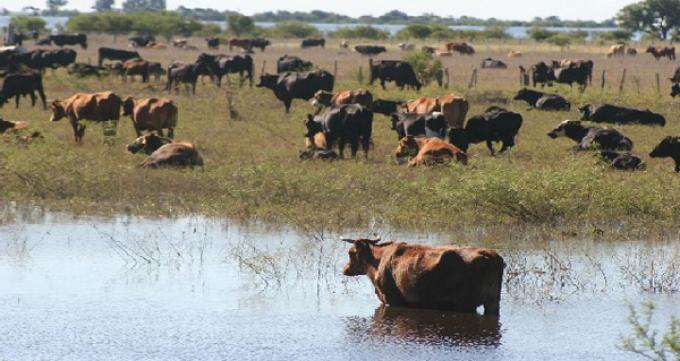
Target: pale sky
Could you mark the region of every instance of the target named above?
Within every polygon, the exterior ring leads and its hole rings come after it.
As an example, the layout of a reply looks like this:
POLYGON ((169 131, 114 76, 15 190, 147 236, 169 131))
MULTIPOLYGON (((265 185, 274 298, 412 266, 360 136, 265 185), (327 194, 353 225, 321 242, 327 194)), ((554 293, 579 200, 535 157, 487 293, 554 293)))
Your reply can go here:
MULTIPOLYGON (((302 0, 261 0, 239 1, 209 0, 167 0, 169 9, 174 9, 181 5, 191 8, 197 7, 212 8, 220 10, 235 10, 248 15, 259 12, 280 10, 299 11, 321 10, 335 12, 352 16, 365 15, 380 15, 390 10, 397 9, 411 15, 419 15, 425 13, 433 13, 443 16, 452 16, 459 17, 464 15, 482 18, 494 17, 500 19, 529 20, 536 16, 544 17, 555 15, 563 19, 578 20, 602 20, 614 17, 619 8, 637 1, 633 0, 564 0, 560 1, 546 0, 469 0, 465 1, 421 0, 347 0, 336 1, 302 0)), ((43 0, 8 0, 0 2, 0 6, 15 11, 30 5, 45 8, 43 0)), ((81 11, 88 11, 95 0, 70 0, 66 8, 75 8, 81 11)), ((116 0, 115 7, 120 7, 123 0, 116 0)))

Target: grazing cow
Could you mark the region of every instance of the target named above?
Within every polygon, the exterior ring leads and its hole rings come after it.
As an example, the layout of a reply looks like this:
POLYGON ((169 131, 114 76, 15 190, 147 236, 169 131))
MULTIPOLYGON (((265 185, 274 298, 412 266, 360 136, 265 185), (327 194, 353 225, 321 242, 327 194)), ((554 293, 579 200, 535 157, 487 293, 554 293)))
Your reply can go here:
POLYGON ((219 38, 215 37, 209 37, 211 38, 206 38, 207 45, 209 49, 219 49, 220 42, 219 38))
POLYGON ((101 76, 100 72, 106 70, 106 68, 96 66, 84 63, 73 63, 68 66, 67 69, 68 74, 73 75, 80 77, 95 76, 99 77, 101 76))
POLYGON ((144 34, 144 35, 135 36, 128 38, 128 40, 132 46, 133 47, 146 47, 152 43, 155 43, 155 37, 152 35, 148 34, 144 34))
POLYGON ((475 52, 474 48, 470 45, 465 42, 451 42, 446 44, 445 45, 447 51, 452 52, 457 52, 463 55, 473 55, 475 52))
POLYGON ((50 35, 49 38, 52 43, 62 48, 65 45, 80 45, 82 49, 87 49, 88 44, 87 42, 87 38, 86 34, 60 34, 56 35, 50 35))
POLYGON ((423 137, 434 137, 445 138, 447 127, 447 121, 443 114, 438 112, 433 113, 426 114, 408 113, 398 113, 392 114, 392 128, 397 132, 398 138, 396 139, 401 139, 407 136, 423 137))
POLYGON ((449 142, 466 152, 469 144, 474 143, 486 142, 487 147, 493 156, 495 153, 493 146, 493 142, 502 142, 502 147, 500 151, 502 153, 515 145, 515 139, 521 127, 523 120, 521 115, 499 107, 492 106, 486 110, 484 114, 470 118, 463 130, 454 128, 449 130, 449 142))
POLYGON ((113 121, 115 127, 120 116, 120 110, 122 103, 122 98, 111 92, 89 93, 78 93, 65 100, 56 100, 51 103, 51 107, 52 115, 50 121, 54 122, 58 121, 62 118, 67 117, 73 129, 75 140, 77 143, 81 142, 83 137, 86 126, 78 123, 82 120, 89 120, 99 122, 113 121))
POLYGON ((325 39, 323 38, 306 38, 308 39, 303 39, 301 43, 301 48, 317 47, 325 48, 325 39))
POLYGON ((263 53, 267 46, 271 45, 271 41, 261 38, 241 38, 243 39, 235 38, 231 38, 228 43, 230 52, 234 46, 239 47, 247 51, 252 51, 253 48, 259 48, 263 53))
POLYGON ((371 140, 373 116, 372 112, 360 105, 354 104, 346 104, 336 108, 328 108, 323 112, 315 116, 308 114, 308 118, 305 124, 307 131, 306 136, 310 143, 314 141, 313 139, 317 133, 323 133, 327 143, 327 149, 332 149, 337 142, 339 156, 343 158, 344 148, 346 143, 350 144, 352 158, 356 157, 360 141, 366 158, 368 158, 368 152, 371 140))
POLYGON ((387 52, 387 50, 384 46, 370 45, 358 45, 354 47, 355 51, 362 55, 377 55, 384 52, 387 52))
POLYGON ((133 154, 135 154, 141 151, 148 155, 152 154, 154 152, 161 147, 172 142, 172 140, 167 138, 163 138, 153 133, 147 133, 146 135, 140 136, 132 143, 127 145, 127 151, 133 154))
POLYGON ((175 89, 179 91, 178 87, 181 82, 191 86, 192 94, 195 94, 196 85, 199 75, 204 74, 212 75, 214 74, 211 66, 206 61, 197 61, 196 63, 188 64, 174 63, 169 66, 167 72, 167 80, 166 89, 169 93, 173 88, 173 82, 175 85, 175 89))
POLYGON ((400 139, 399 144, 395 152, 395 156, 400 164, 402 159, 410 158, 408 165, 412 167, 420 165, 428 165, 449 162, 454 159, 463 164, 467 165, 467 155, 462 151, 452 144, 448 143, 437 137, 416 137, 409 135, 400 139))
POLYGON ((613 169, 620 170, 637 170, 644 169, 644 164, 641 159, 637 156, 627 151, 623 151, 601 150, 598 155, 602 160, 610 165, 613 169))
POLYGON ((278 58, 277 63, 277 73, 281 73, 289 71, 295 71, 299 72, 308 70, 313 67, 313 62, 305 61, 299 57, 295 56, 284 55, 284 56, 278 58))
POLYGON ((661 114, 654 113, 647 109, 640 109, 628 108, 607 104, 587 104, 579 108, 582 115, 581 120, 620 124, 631 124, 654 125, 665 126, 666 120, 661 114))
POLYGON ((370 109, 375 113, 381 114, 389 116, 392 114, 399 112, 401 107, 404 102, 402 101, 397 101, 381 99, 374 100, 370 109))
MULTIPOLYGON (((592 75, 594 67, 594 62, 591 60, 578 60, 564 59, 559 62, 559 66, 554 68, 568 68, 577 69, 581 72, 587 74, 588 83, 592 85, 592 75)), ((557 82, 563 83, 563 81, 560 81, 559 77, 556 72, 557 82)))
POLYGON ((148 98, 135 100, 130 96, 123 101, 123 116, 130 116, 137 136, 141 136, 141 130, 153 131, 157 131, 160 136, 163 137, 163 129, 168 129, 168 138, 174 138, 174 129, 177 125, 178 111, 177 107, 172 100, 164 98, 148 98))
POLYGON ((370 85, 372 85, 376 79, 380 79, 381 88, 385 89, 385 81, 394 81, 398 87, 403 90, 406 85, 421 90, 422 85, 418 80, 412 65, 404 61, 384 60, 374 61, 369 58, 370 78, 370 85))
POLYGON ((98 65, 101 67, 104 61, 104 60, 121 61, 125 61, 133 59, 141 59, 141 57, 137 51, 133 51, 103 47, 98 48, 98 65))
POLYGON ((509 58, 522 57, 522 52, 520 51, 511 50, 508 54, 507 57, 509 58))
POLYGON ((373 97, 370 91, 363 89, 357 89, 355 90, 350 90, 340 91, 336 93, 329 92, 322 90, 317 91, 314 95, 312 103, 315 107, 321 106, 330 107, 337 107, 344 104, 359 104, 371 110, 373 103, 373 97))
POLYGON ((152 67, 159 67, 161 63, 152 63, 148 61, 140 59, 133 59, 125 61, 121 65, 122 67, 120 72, 123 81, 127 81, 127 77, 131 76, 133 81, 136 74, 142 77, 142 82, 148 82, 152 67))
POLYGON ((342 271, 345 276, 367 275, 373 284, 377 295, 382 304, 394 307, 405 307, 433 309, 458 312, 475 313, 477 308, 483 304, 485 315, 499 315, 503 272, 505 265, 502 257, 495 251, 490 249, 447 246, 434 247, 391 242, 379 243, 379 240, 357 239, 342 239, 353 244, 349 252, 349 261, 342 271))
POLYGON ((609 52, 608 50, 607 57, 609 58, 613 57, 624 56, 625 46, 625 44, 617 44, 611 46, 609 52))
POLYGON ((584 126, 580 121, 565 120, 547 134, 551 138, 555 139, 559 137, 566 137, 576 142, 575 150, 589 150, 593 149, 619 151, 630 151, 633 147, 633 142, 617 130, 604 127, 589 126, 589 127, 584 126))
POLYGON ((449 127, 456 128, 461 128, 464 126, 465 118, 469 109, 469 103, 465 98, 453 95, 447 95, 449 96, 433 97, 422 97, 405 103, 400 107, 407 113, 411 113, 428 114, 434 112, 441 112, 446 119, 449 127))
POLYGON ((556 94, 550 94, 524 88, 523 88, 512 98, 515 100, 521 100, 527 102, 530 107, 542 110, 569 111, 571 106, 570 102, 561 96, 556 94))
POLYGON ((646 53, 648 53, 652 54, 657 61, 661 58, 663 57, 667 57, 671 61, 676 59, 675 52, 675 47, 658 47, 650 46, 646 49, 646 53))
POLYGON ((500 60, 498 60, 490 58, 486 58, 482 61, 481 66, 481 68, 498 69, 506 69, 507 65, 503 62, 500 60))
POLYGON ((226 76, 229 83, 229 74, 238 73, 239 75, 239 85, 242 86, 246 78, 249 80, 250 87, 252 86, 253 76, 253 60, 251 56, 247 54, 239 54, 230 56, 224 55, 212 55, 204 53, 197 58, 197 63, 204 63, 209 65, 212 69, 212 73, 216 76, 216 80, 218 87, 221 87, 222 76, 226 76))
POLYGON ((673 159, 675 163, 675 171, 680 173, 680 137, 674 136, 667 136, 654 148, 650 154, 650 157, 655 158, 662 158, 669 157, 673 159))
POLYGON ((260 81, 256 87, 264 87, 272 90, 277 99, 283 102, 285 107, 286 113, 288 113, 293 99, 310 100, 318 90, 332 91, 334 83, 334 78, 332 74, 322 70, 310 72, 286 72, 278 75, 264 74, 260 77, 260 81))
POLYGON ((203 160, 193 144, 184 142, 179 142, 168 144, 162 146, 150 155, 138 165, 142 168, 159 168, 164 166, 185 167, 203 166, 203 160))
POLYGON ((20 96, 27 96, 25 95, 31 96, 32 106, 35 106, 36 99, 35 92, 37 91, 43 104, 43 108, 46 109, 46 97, 45 97, 41 74, 37 73, 38 74, 11 74, 6 77, 0 90, 0 107, 2 107, 10 98, 15 97, 16 108, 18 108, 20 96))
POLYGON ((405 51, 409 51, 415 49, 415 45, 411 43, 399 43, 398 46, 400 50, 405 51))

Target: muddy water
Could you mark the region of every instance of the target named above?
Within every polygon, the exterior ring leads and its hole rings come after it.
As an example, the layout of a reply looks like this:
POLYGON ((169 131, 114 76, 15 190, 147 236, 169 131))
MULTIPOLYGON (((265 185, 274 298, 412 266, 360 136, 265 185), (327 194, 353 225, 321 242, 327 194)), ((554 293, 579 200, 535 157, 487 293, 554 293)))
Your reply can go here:
MULTIPOLYGON (((36 209, 4 207, 0 223, 0 359, 5 360, 383 360, 629 360, 633 357, 617 347, 621 337, 631 332, 626 320, 629 304, 651 299, 658 305, 657 326, 664 326, 671 314, 680 315, 680 303, 673 294, 680 286, 677 273, 679 248, 672 242, 574 242, 550 241, 501 247, 508 265, 500 318, 380 307, 369 282, 363 278, 345 278, 339 273, 346 260, 346 246, 323 232, 300 234, 288 229, 240 225, 226 221, 194 217, 160 220, 121 216, 113 218, 77 218, 36 209)), ((418 235, 393 233, 393 238, 433 243, 454 243, 447 235, 418 235)))

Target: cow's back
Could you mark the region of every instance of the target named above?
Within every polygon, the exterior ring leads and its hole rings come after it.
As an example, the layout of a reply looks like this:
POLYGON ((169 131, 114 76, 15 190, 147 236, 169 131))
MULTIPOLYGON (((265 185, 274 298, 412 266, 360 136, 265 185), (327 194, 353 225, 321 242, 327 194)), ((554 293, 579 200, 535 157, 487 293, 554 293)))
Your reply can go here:
POLYGON ((469 103, 465 98, 452 95, 448 96, 439 97, 440 108, 447 120, 449 127, 456 128, 463 128, 464 126, 465 119, 469 110, 469 103))

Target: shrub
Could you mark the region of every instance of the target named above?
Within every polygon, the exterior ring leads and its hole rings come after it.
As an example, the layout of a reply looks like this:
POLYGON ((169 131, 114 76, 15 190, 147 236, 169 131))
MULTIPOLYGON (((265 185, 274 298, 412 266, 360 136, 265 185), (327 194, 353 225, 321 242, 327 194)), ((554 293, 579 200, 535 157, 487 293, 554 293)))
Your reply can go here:
POLYGON ((540 27, 533 27, 527 31, 527 35, 532 39, 539 42, 544 41, 555 35, 557 35, 557 33, 540 27))
POLYGON ((422 39, 426 38, 430 36, 433 30, 430 26, 422 24, 410 24, 398 31, 395 36, 398 39, 411 39, 413 38, 418 39, 422 39))
POLYGON ((549 43, 558 46, 562 48, 566 47, 570 45, 572 41, 572 39, 569 35, 565 34, 555 34, 551 36, 547 39, 548 44, 549 43))
POLYGON ((609 31, 601 32, 597 33, 597 38, 603 41, 614 42, 625 42, 629 41, 632 37, 632 32, 625 30, 620 29, 618 30, 609 31))
POLYGON ((255 30, 255 26, 254 21, 250 17, 238 14, 234 14, 227 17, 227 22, 228 26, 227 30, 232 34, 239 36, 243 34, 247 34, 251 33, 255 30))
POLYGON ((412 51, 403 56, 403 60, 409 63, 413 68, 420 81, 425 85, 434 80, 436 75, 442 71, 442 64, 439 58, 428 52, 422 51, 412 51))
POLYGON ((389 33, 371 26, 361 25, 352 28, 348 27, 342 27, 335 31, 328 34, 329 37, 336 38, 356 39, 355 38, 361 39, 384 40, 389 38, 389 33))
POLYGON ((114 13, 96 13, 79 15, 70 18, 65 27, 70 31, 107 33, 117 35, 125 34, 133 32, 141 34, 160 35, 168 39, 175 35, 188 36, 195 34, 207 27, 209 32, 216 30, 214 24, 208 24, 204 25, 194 19, 172 12, 145 12, 141 13, 126 14, 114 13))
POLYGON ((506 28, 498 26, 494 26, 492 27, 486 27, 482 32, 481 36, 487 39, 492 39, 503 40, 510 39, 513 37, 508 33, 506 32, 506 28))
POLYGON ((29 32, 36 31, 40 33, 44 33, 47 32, 46 26, 46 22, 42 18, 29 16, 19 16, 11 18, 11 22, 16 26, 16 30, 20 32, 29 32))
POLYGON ((222 31, 221 27, 217 24, 213 23, 206 23, 204 24, 203 24, 201 29, 196 32, 197 37, 198 36, 205 37, 212 37, 217 35, 221 33, 222 31))

